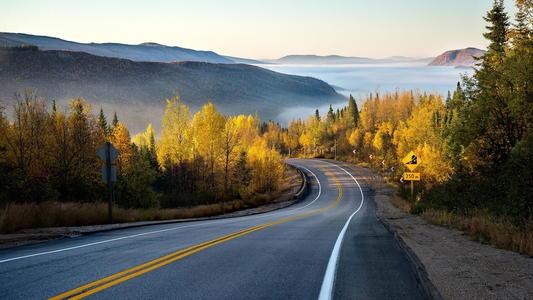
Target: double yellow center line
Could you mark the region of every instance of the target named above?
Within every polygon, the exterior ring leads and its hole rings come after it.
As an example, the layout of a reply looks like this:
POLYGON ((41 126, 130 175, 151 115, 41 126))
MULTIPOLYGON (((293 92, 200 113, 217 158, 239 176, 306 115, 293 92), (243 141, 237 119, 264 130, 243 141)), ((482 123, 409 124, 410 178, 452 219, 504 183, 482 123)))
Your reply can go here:
POLYGON ((55 300, 64 299, 80 299, 119 284, 123 282, 179 260, 198 252, 214 246, 221 243, 226 242, 265 228, 313 215, 336 207, 343 195, 343 190, 336 177, 331 173, 338 191, 338 194, 334 203, 326 207, 309 212, 281 219, 276 221, 255 226, 210 240, 169 254, 148 262, 87 284, 55 296, 49 299, 55 300))

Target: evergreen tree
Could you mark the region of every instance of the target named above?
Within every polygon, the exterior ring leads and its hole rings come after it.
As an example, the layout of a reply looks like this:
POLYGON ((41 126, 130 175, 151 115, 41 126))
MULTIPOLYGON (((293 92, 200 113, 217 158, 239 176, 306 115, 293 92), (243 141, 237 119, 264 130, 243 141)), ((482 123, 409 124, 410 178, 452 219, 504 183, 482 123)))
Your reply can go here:
POLYGON ((52 117, 55 117, 57 113, 57 109, 56 102, 55 100, 52 100, 52 117))
POLYGON ((464 99, 464 93, 462 88, 460 82, 457 82, 456 89, 453 94, 452 100, 455 102, 459 101, 463 101, 464 99))
POLYGON ((109 134, 109 129, 105 115, 102 108, 101 107, 100 112, 98 118, 98 126, 100 130, 103 134, 105 136, 109 134))
POLYGON ((111 128, 112 130, 117 126, 119 122, 116 112, 114 112, 112 123, 112 128, 111 128))
POLYGON ((327 122, 331 124, 331 123, 335 122, 335 114, 333 110, 332 106, 330 103, 329 109, 327 115, 327 122))
POLYGON ((496 54, 503 57, 507 40, 507 36, 509 24, 508 17, 506 13, 504 8, 504 4, 503 0, 494 0, 493 7, 487 14, 484 18, 485 21, 489 23, 485 28, 489 31, 483 34, 483 36, 490 41, 486 55, 491 56, 496 54))
POLYGON ((352 122, 354 127, 357 127, 359 120, 359 112, 357 104, 352 95, 350 95, 347 108, 349 117, 351 122, 352 122))
POLYGON ((319 111, 317 108, 315 111, 315 119, 318 121, 320 121, 321 118, 320 117, 319 111))
POLYGON ((247 164, 247 154, 245 151, 241 151, 238 159, 235 166, 232 178, 232 185, 236 187, 241 190, 249 185, 252 178, 252 174, 250 169, 247 164))

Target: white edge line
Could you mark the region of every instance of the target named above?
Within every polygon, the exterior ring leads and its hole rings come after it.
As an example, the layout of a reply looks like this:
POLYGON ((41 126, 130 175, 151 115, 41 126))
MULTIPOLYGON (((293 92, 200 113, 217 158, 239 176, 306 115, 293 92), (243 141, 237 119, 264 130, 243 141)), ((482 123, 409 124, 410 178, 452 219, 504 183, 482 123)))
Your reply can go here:
POLYGON ((356 213, 362 208, 364 201, 364 195, 361 187, 357 180, 347 171, 343 168, 335 164, 325 161, 323 161, 338 168, 342 170, 347 174, 354 180, 358 187, 361 193, 361 202, 357 210, 352 213, 344 225, 342 229, 337 238, 330 257, 328 262, 327 267, 321 287, 320 293, 318 299, 321 300, 329 300, 333 298, 333 290, 336 271, 340 254, 340 250, 342 245, 343 240, 350 222, 356 213))
MULTIPOLYGON (((184 228, 195 227, 207 224, 203 223, 197 223, 189 225, 174 227, 165 229, 152 231, 136 234, 115 238, 96 242, 79 245, 70 247, 53 250, 42 252, 4 259, 0 260, 0 264, 3 263, 29 258, 63 252, 78 249, 97 245, 132 238, 164 232, 171 231, 184 228)), ((289 211, 294 211, 302 209, 316 202, 321 195, 321 184, 317 176, 311 171, 307 168, 302 166, 297 166, 304 169, 313 175, 317 181, 319 189, 318 194, 315 199, 306 205, 289 211)), ((267 216, 269 215, 263 214, 258 217, 267 216)))
POLYGON ((318 199, 321 195, 322 188, 321 187, 321 183, 316 175, 311 171, 307 168, 302 166, 296 166, 303 169, 312 174, 313 176, 316 180, 318 184, 318 193, 315 199, 309 203, 304 206, 290 210, 290 211, 294 211, 302 209, 312 204, 316 201, 318 200, 318 199))
POLYGON ((65 248, 48 251, 42 252, 21 256, 0 260, 0 263, 3 263, 22 259, 51 254, 72 250, 92 246, 107 243, 115 241, 127 239, 152 234, 169 231, 175 230, 183 228, 192 227, 199 225, 197 224, 193 224, 191 225, 183 226, 164 229, 160 230, 152 231, 131 235, 110 239, 91 243, 74 246, 65 248))

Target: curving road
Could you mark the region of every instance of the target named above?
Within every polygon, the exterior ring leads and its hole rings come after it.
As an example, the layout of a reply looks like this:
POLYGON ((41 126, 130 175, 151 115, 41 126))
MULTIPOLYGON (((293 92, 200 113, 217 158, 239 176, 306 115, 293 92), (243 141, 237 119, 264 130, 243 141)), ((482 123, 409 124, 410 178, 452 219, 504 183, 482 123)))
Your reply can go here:
POLYGON ((322 160, 292 159, 287 162, 301 168, 311 178, 311 192, 304 200, 292 206, 265 214, 233 218, 151 226, 119 230, 19 247, 0 251, 0 299, 82 298, 109 299, 356 299, 427 299, 406 257, 392 236, 377 219, 372 195, 359 169, 322 160))

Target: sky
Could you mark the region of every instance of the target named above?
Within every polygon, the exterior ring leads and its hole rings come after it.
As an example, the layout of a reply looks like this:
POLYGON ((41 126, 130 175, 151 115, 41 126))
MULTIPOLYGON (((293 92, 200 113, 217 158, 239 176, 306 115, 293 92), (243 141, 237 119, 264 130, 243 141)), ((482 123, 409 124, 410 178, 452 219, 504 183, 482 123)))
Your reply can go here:
MULTIPOLYGON (((419 57, 435 56, 447 50, 469 47, 483 48, 488 44, 482 36, 485 24, 482 18, 491 6, 492 0, 288 0, 173 0, 130 1, 96 0, 87 1, 67 0, 0 0, 0 31, 52 36, 79 42, 116 42, 132 44, 152 42, 201 50, 210 50, 226 55, 260 59, 275 58, 290 54, 340 55, 370 57, 406 56, 419 57)), ((508 12, 515 15, 514 1, 506 0, 508 12)))

